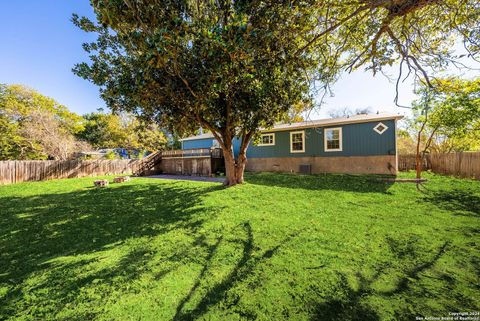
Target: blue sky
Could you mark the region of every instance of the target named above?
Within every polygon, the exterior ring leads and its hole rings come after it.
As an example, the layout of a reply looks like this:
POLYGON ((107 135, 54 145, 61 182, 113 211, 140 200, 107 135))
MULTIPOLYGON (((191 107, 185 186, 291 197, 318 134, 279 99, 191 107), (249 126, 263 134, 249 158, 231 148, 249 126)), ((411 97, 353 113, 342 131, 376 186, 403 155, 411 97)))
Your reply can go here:
MULTIPOLYGON (((82 114, 106 107, 104 103, 99 97, 98 87, 74 75, 71 70, 75 63, 86 61, 88 57, 80 45, 84 42, 93 40, 92 36, 76 28, 70 21, 72 13, 93 17, 93 12, 88 0, 35 0, 13 1, 4 0, 0 2, 0 83, 17 83, 29 86, 67 106, 70 110, 82 114)), ((371 73, 357 71, 351 74, 346 74, 332 87, 335 97, 326 97, 325 104, 320 111, 313 114, 313 118, 325 117, 330 109, 371 107, 373 111, 389 111, 403 114, 407 111, 394 106, 393 100, 395 95, 395 85, 382 75, 373 77, 371 73)), ((402 104, 409 105, 415 97, 411 83, 407 82, 402 86, 400 100, 402 104)), ((396 69, 391 69, 391 74, 395 75, 396 69)))
POLYGON ((70 21, 72 13, 76 13, 80 15, 93 16, 93 12, 88 0, 37 0, 15 1, 1 0, 0 8, 0 83, 20 83, 35 89, 65 105, 74 112, 83 113, 93 111, 105 105, 99 97, 98 87, 74 75, 71 70, 75 63, 84 61, 88 58, 81 46, 83 42, 92 40, 92 36, 76 28, 70 21))

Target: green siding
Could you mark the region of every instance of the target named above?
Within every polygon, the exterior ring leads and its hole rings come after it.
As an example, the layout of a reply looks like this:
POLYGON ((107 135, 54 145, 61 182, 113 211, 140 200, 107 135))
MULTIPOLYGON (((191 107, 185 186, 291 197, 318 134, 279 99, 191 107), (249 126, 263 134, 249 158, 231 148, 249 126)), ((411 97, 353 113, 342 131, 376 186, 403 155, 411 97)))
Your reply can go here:
POLYGON ((305 153, 290 153, 290 132, 298 130, 275 132, 275 146, 259 146, 251 145, 247 152, 247 157, 254 158, 281 157, 325 156, 363 156, 386 155, 395 154, 396 150, 395 141, 395 120, 382 121, 388 128, 383 134, 379 134, 372 129, 380 122, 363 123, 304 129, 305 133, 305 153), (324 152, 324 128, 342 127, 342 136, 343 150, 336 152, 324 152))
MULTIPOLYGON (((305 152, 301 153, 290 153, 290 132, 299 131, 298 129, 294 130, 275 132, 275 146, 256 146, 251 143, 247 151, 247 157, 252 158, 287 157, 322 156, 363 156, 392 155, 396 153, 395 138, 395 120, 384 120, 379 121, 364 123, 339 125, 326 127, 312 128, 303 129, 305 132, 305 152), (343 150, 336 152, 324 152, 324 129, 342 127, 342 138, 343 150), (384 123, 388 128, 383 134, 379 134, 372 129, 380 122, 384 123)), ((203 139, 199 140, 192 140, 183 142, 183 149, 196 148, 204 148, 212 146, 213 139, 203 139)), ((239 140, 234 140, 234 151, 238 152, 239 140)))

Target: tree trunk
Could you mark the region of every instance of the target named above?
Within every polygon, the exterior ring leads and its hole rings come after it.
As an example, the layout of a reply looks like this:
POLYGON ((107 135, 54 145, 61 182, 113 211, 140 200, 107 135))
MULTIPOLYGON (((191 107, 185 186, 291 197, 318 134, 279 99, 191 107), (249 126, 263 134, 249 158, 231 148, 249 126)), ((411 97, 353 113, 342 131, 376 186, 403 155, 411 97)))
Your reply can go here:
POLYGON ((416 177, 417 179, 421 179, 422 165, 422 155, 420 152, 421 135, 423 130, 423 126, 421 132, 420 130, 417 137, 416 154, 416 177))
POLYGON ((416 177, 417 179, 421 179, 422 165, 422 156, 420 152, 420 147, 422 134, 426 124, 426 121, 424 121, 417 135, 416 150, 416 177))
POLYGON ((228 186, 232 186, 236 184, 236 179, 235 160, 234 156, 233 151, 232 149, 223 149, 224 160, 225 164, 226 178, 224 185, 228 186))
POLYGON ((416 177, 417 179, 421 179, 422 167, 423 166, 422 161, 422 157, 420 153, 418 152, 417 151, 416 158, 416 177))
POLYGON ((238 157, 236 164, 236 175, 237 183, 241 184, 242 183, 244 182, 244 172, 246 164, 247 159, 245 153, 245 151, 241 151, 238 157))
POLYGON ((237 184, 240 184, 244 182, 244 172, 246 164, 247 159, 245 150, 240 150, 239 154, 236 160, 233 151, 233 149, 229 149, 223 149, 225 165, 226 175, 226 179, 223 185, 229 186, 233 186, 237 184))

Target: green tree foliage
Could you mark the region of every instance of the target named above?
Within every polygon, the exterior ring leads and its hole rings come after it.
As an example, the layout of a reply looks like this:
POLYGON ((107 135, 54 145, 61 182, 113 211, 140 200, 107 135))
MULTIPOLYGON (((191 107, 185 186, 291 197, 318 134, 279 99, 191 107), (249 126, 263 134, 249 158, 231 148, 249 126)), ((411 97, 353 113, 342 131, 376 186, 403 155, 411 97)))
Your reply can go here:
POLYGON ((410 130, 415 137, 416 142, 417 178, 420 178, 422 170, 421 166, 424 155, 429 151, 444 152, 474 150, 478 147, 477 139, 480 135, 480 79, 468 80, 449 78, 449 79, 435 79, 435 91, 425 85, 419 90, 420 98, 413 103, 414 118, 410 122, 410 130))
POLYGON ((134 112, 155 120, 180 134, 191 133, 200 126, 211 131, 224 151, 228 181, 232 185, 243 181, 243 172, 246 161, 246 148, 260 127, 271 127, 274 123, 283 119, 293 105, 301 101, 308 101, 310 85, 313 79, 326 79, 331 74, 326 70, 319 72, 320 56, 311 49, 307 49, 300 55, 296 54, 305 43, 303 36, 306 29, 312 29, 317 20, 306 14, 312 6, 306 3, 296 6, 276 1, 262 5, 245 1, 168 1, 160 3, 148 3, 116 1, 92 1, 97 15, 98 25, 84 18, 74 17, 74 22, 84 30, 99 33, 98 42, 83 45, 91 54, 92 64, 78 64, 74 70, 76 74, 92 81, 101 87, 102 96, 112 109, 134 112), (232 141, 235 136, 241 139, 240 152, 236 160, 233 154, 232 141))
POLYGON ((414 132, 418 132, 422 125, 425 124, 420 140, 425 151, 440 152, 465 151, 471 151, 478 150, 478 138, 480 134, 480 79, 470 80, 466 80, 451 78, 446 79, 435 79, 435 91, 425 87, 420 90, 421 98, 414 103, 414 119, 410 126, 414 132))
POLYGON ((227 183, 232 185, 243 181, 243 172, 246 161, 246 147, 261 127, 268 128, 278 121, 285 120, 294 105, 301 101, 308 101, 313 82, 327 84, 335 79, 340 71, 365 67, 375 73, 397 62, 429 85, 428 69, 443 68, 456 59, 451 50, 456 39, 460 36, 471 56, 478 54, 479 37, 478 26, 480 8, 477 0, 455 0, 433 1, 429 0, 295 1, 213 1, 172 0, 159 2, 142 2, 126 0, 92 1, 96 15, 96 22, 74 16, 74 23, 85 31, 98 33, 98 41, 84 45, 84 49, 90 53, 91 64, 82 63, 73 68, 76 74, 100 86, 102 97, 113 110, 124 110, 136 113, 166 125, 180 134, 193 132, 199 125, 211 131, 224 151, 227 173, 227 183), (238 158, 233 157, 232 140, 235 135, 241 140, 238 158))
POLYGON ((438 86, 437 94, 434 95, 433 108, 427 123, 430 133, 433 137, 432 144, 432 150, 442 152, 478 150, 480 133, 480 78, 473 80, 450 79, 438 80, 438 86))
POLYGON ((27 147, 25 143, 19 132, 18 124, 12 121, 6 111, 4 106, 6 105, 7 99, 7 86, 3 84, 0 84, 0 160, 13 159, 18 158, 23 147, 27 147))
POLYGON ((102 113, 90 113, 83 116, 85 120, 84 130, 79 133, 78 136, 91 144, 94 148, 114 148, 123 147, 126 137, 126 133, 122 129, 120 119, 117 115, 102 113))
POLYGON ((122 113, 118 115, 114 114, 108 114, 100 112, 95 112, 83 116, 85 120, 85 129, 77 135, 96 148, 125 148, 130 151, 139 150, 152 152, 165 149, 166 148, 167 140, 165 133, 155 124, 143 122, 130 114, 122 113))
POLYGON ((307 35, 308 42, 303 48, 313 47, 328 56, 326 67, 336 70, 352 71, 362 67, 375 73, 382 72, 383 68, 399 63, 400 69, 397 75, 397 87, 403 77, 413 75, 417 81, 431 88, 435 86, 430 76, 450 65, 461 66, 460 58, 478 58, 480 54, 480 3, 476 0, 368 0, 352 1, 346 0, 324 1, 317 0, 312 10, 318 17, 318 25, 307 35), (454 51, 458 42, 463 43, 466 53, 460 55, 454 51))
POLYGON ((397 153, 400 155, 404 155, 415 154, 416 142, 412 137, 408 130, 402 129, 398 129, 397 132, 397 153))
POLYGON ((165 133, 155 124, 143 122, 130 114, 123 113, 119 115, 100 113, 85 114, 83 117, 71 112, 64 106, 52 99, 22 85, 0 85, 0 159, 46 159, 50 157, 56 159, 67 159, 73 157, 75 152, 86 151, 90 150, 92 146, 96 148, 112 148, 121 147, 129 150, 154 151, 164 149, 167 142, 165 133))
POLYGON ((83 122, 82 118, 54 100, 22 85, 0 85, 0 159, 44 159, 51 157, 58 159, 65 159, 80 148, 89 148, 76 140, 74 136, 83 130, 83 122))

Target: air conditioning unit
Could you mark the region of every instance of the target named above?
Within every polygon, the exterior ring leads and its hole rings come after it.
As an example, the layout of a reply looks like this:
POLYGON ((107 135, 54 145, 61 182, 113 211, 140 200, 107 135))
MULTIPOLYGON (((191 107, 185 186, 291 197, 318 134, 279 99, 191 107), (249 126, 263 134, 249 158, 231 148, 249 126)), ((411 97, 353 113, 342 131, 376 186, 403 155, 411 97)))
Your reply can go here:
POLYGON ((302 174, 311 174, 311 164, 300 164, 299 172, 302 174))

